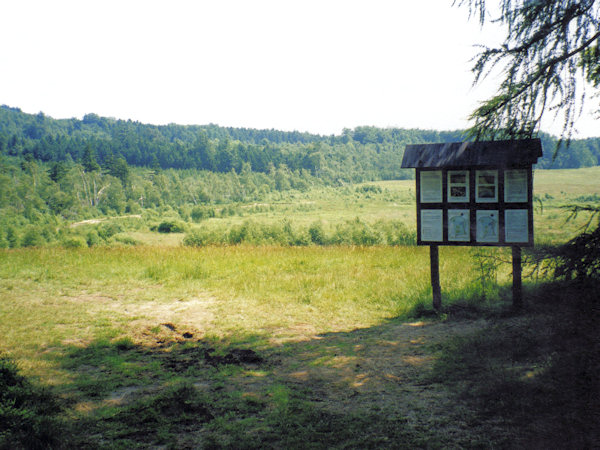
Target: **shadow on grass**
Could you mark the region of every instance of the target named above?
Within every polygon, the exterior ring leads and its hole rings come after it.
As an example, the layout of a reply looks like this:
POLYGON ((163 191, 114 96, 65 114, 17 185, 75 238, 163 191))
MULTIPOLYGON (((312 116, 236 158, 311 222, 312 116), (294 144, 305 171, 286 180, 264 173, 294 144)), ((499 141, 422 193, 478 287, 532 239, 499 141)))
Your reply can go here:
POLYGON ((470 426, 482 428, 485 433, 496 433, 502 446, 514 448, 600 448, 600 340, 598 336, 600 309, 597 283, 549 283, 529 292, 528 309, 521 314, 507 313, 501 315, 482 330, 467 336, 453 338, 441 346, 432 373, 432 380, 443 383, 455 393, 458 400, 474 412, 469 419, 470 426))
POLYGON ((156 324, 154 339, 138 344, 126 338, 112 341, 95 341, 83 347, 66 345, 47 356, 71 375, 71 385, 61 387, 69 414, 64 417, 61 446, 85 448, 108 447, 245 448, 593 448, 599 445, 599 361, 597 285, 551 284, 527 290, 528 307, 518 314, 511 311, 508 302, 485 304, 473 297, 448 305, 440 318, 423 306, 417 306, 410 319, 397 319, 369 328, 313 336, 300 341, 253 348, 248 342, 265 342, 264 337, 248 337, 245 344, 199 339, 172 324, 156 324))
MULTIPOLYGON (((248 348, 235 347, 223 341, 210 341, 187 338, 191 333, 180 333, 173 324, 163 324, 155 344, 138 345, 126 339, 94 342, 84 347, 69 346, 61 349, 58 362, 73 375, 73 384, 66 390, 70 396, 71 409, 78 412, 69 446, 84 447, 104 446, 129 447, 165 446, 176 448, 306 448, 409 446, 426 442, 421 433, 406 427, 407 418, 393 407, 393 397, 386 404, 373 398, 372 388, 364 390, 357 384, 352 388, 352 383, 358 379, 361 385, 374 385, 379 396, 381 380, 371 379, 373 368, 363 368, 357 363, 350 364, 362 350, 357 348, 364 339, 375 339, 369 330, 318 336, 308 341, 283 344, 258 352, 248 348), (362 408, 355 404, 362 392, 370 407, 362 408), (173 332, 165 339, 165 327, 173 332)), ((376 337, 383 339, 388 331, 376 337)), ((387 351, 389 358, 392 354, 391 347, 387 351)))

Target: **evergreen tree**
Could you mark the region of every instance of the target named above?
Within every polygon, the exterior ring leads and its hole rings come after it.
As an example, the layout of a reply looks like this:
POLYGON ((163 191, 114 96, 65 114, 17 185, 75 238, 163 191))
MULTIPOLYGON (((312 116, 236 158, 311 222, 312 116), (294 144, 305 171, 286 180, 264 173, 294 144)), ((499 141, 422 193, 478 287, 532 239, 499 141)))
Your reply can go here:
POLYGON ((100 167, 96 160, 95 152, 91 145, 92 144, 87 143, 85 147, 83 155, 81 161, 83 167, 86 172, 91 172, 96 171, 100 169, 100 167))
POLYGON ((17 248, 19 243, 19 238, 17 233, 14 227, 10 226, 8 226, 6 230, 6 240, 8 243, 9 248, 17 248))
MULTIPOLYGON (((500 16, 496 21, 507 26, 507 34, 501 47, 484 49, 474 67, 477 82, 495 66, 503 65, 505 76, 496 94, 473 113, 472 118, 475 122, 471 132, 478 138, 491 138, 506 137, 513 138, 530 137, 538 133, 541 119, 548 110, 562 111, 564 115, 563 134, 569 139, 579 112, 584 102, 587 88, 600 95, 600 0, 500 0, 500 16)), ((573 205, 573 212, 586 211, 591 213, 590 223, 596 217, 597 222, 593 231, 584 230, 581 235, 562 246, 557 255, 550 256, 557 262, 556 277, 575 277, 600 279, 600 254, 598 247, 600 232, 600 207, 573 205)), ((459 4, 469 5, 471 12, 478 14, 482 25, 486 20, 486 0, 461 0, 459 4)), ((577 155, 591 164, 594 160, 593 152, 579 146, 568 155, 577 155)), ((557 144, 555 154, 560 149, 557 144)))
POLYGON ((161 166, 159 161, 156 155, 153 155, 152 160, 150 167, 151 168, 154 175, 155 175, 159 174, 161 170, 161 166))
POLYGON ((471 117, 474 122, 471 132, 476 138, 510 138, 529 137, 538 134, 541 118, 550 111, 563 114, 563 136, 570 138, 576 120, 586 97, 586 91, 598 91, 600 84, 600 0, 497 0, 501 15, 490 19, 486 5, 491 2, 484 0, 457 0, 459 5, 469 6, 470 14, 478 17, 482 25, 491 20, 506 27, 506 34, 503 44, 496 48, 485 48, 480 54, 473 69, 476 84, 495 68, 501 69, 504 78, 497 92, 474 111, 471 117), (588 83, 582 82, 586 78, 588 83))
POLYGON ((130 171, 129 167, 125 159, 121 156, 116 158, 111 154, 105 165, 107 173, 121 180, 123 187, 127 187, 129 185, 130 171))
POLYGON ((68 169, 65 163, 58 161, 60 162, 53 163, 51 167, 49 172, 49 176, 51 180, 57 183, 61 181, 64 178, 68 171, 68 169))

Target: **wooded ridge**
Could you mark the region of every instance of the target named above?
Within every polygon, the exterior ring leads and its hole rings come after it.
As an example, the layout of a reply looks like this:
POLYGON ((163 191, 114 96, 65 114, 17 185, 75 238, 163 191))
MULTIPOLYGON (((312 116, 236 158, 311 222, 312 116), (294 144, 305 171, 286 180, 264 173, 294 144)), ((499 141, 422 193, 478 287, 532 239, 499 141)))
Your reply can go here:
MULTIPOLYGON (((35 115, 23 113, 20 109, 2 105, 0 109, 0 153, 12 156, 23 157, 28 154, 43 162, 82 161, 87 147, 93 151, 98 162, 102 165, 122 156, 128 165, 159 168, 196 169, 225 173, 235 170, 239 174, 243 169, 255 172, 267 173, 283 165, 291 171, 305 170, 322 180, 352 182, 372 180, 406 178, 410 173, 399 168, 405 144, 460 141, 465 138, 462 130, 446 131, 371 127, 363 126, 345 130, 339 135, 324 136, 300 132, 223 127, 216 125, 151 125, 88 114, 81 119, 52 119, 41 112, 35 115)), ((600 138, 574 140, 568 148, 561 148, 555 161, 551 160, 557 139, 542 132, 544 155, 537 168, 574 168, 600 165, 600 138)))

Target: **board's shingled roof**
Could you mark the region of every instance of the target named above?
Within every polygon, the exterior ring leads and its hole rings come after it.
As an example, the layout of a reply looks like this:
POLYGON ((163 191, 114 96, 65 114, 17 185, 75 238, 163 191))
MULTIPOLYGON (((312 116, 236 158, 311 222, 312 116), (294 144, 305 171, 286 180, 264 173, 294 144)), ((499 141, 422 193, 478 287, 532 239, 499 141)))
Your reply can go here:
POLYGON ((425 168, 494 166, 505 167, 535 164, 538 158, 542 156, 542 147, 540 139, 525 139, 519 140, 486 141, 407 145, 405 151, 402 162, 402 168, 425 168))

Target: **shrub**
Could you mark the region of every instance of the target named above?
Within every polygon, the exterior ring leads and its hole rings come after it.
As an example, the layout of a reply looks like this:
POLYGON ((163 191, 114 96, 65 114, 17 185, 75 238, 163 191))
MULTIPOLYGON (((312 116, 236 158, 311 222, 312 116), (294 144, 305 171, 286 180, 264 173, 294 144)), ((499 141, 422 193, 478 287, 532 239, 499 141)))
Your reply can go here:
POLYGON ((190 217, 191 209, 189 205, 182 205, 177 208, 177 213, 180 218, 186 222, 190 220, 190 217))
POLYGON ((119 236, 115 236, 115 241, 123 244, 128 245, 135 246, 139 244, 139 241, 129 236, 125 235, 117 235, 119 236))
POLYGON ((378 220, 372 227, 379 232, 384 238, 386 244, 391 246, 408 245, 416 245, 416 233, 414 230, 410 230, 404 223, 398 220, 389 220, 391 221, 378 220))
POLYGON ((383 243, 383 239, 381 235, 378 231, 373 229, 368 224, 358 223, 353 227, 352 232, 352 243, 356 245, 367 246, 375 245, 383 243))
POLYGON ((310 245, 312 241, 310 236, 306 230, 305 230, 294 234, 294 239, 292 243, 293 245, 300 246, 305 246, 310 245))
POLYGON ((87 233, 86 240, 88 247, 92 247, 95 246, 99 244, 101 240, 99 235, 97 231, 95 230, 91 230, 87 233))
POLYGON ((185 232, 186 227, 184 223, 178 221, 172 220, 162 221, 158 226, 157 231, 161 233, 180 233, 185 232))
POLYGON ((367 246, 384 243, 384 239, 380 233, 362 221, 357 217, 355 220, 347 221, 344 224, 338 225, 332 239, 333 243, 340 244, 367 246))
POLYGON ((38 227, 31 225, 27 227, 27 228, 21 242, 21 246, 26 247, 38 247, 44 245, 46 241, 38 227))
POLYGON ((99 226, 97 231, 99 235, 103 240, 107 240, 119 232, 123 231, 120 225, 114 222, 106 223, 99 226))
POLYGON ((61 245, 66 248, 82 248, 87 246, 87 243, 82 236, 67 236, 61 241, 61 245))
POLYGON ((237 210, 233 205, 229 205, 221 210, 221 217, 227 217, 236 215, 241 215, 241 211, 237 210))
POLYGON ((416 241, 416 233, 409 229, 402 221, 387 221, 381 220, 373 224, 366 224, 358 218, 338 225, 332 235, 327 234, 321 221, 316 221, 307 228, 294 229, 290 222, 286 220, 280 223, 266 224, 249 219, 238 225, 234 225, 226 231, 220 231, 204 229, 196 230, 186 235, 183 242, 186 246, 203 246, 213 244, 227 243, 233 245, 247 243, 258 245, 271 244, 278 244, 283 246, 330 245, 358 245, 362 246, 383 245, 414 245, 416 241))
POLYGON ((184 237, 183 242, 182 240, 183 245, 193 247, 199 247, 203 246, 207 244, 207 240, 205 238, 208 236, 200 230, 195 230, 190 233, 187 233, 184 237))
POLYGON ((308 230, 311 242, 318 245, 326 245, 326 238, 322 222, 318 221, 311 224, 308 230))
POLYGON ((138 203, 131 199, 130 198, 127 202, 127 206, 126 207, 125 212, 131 214, 140 214, 142 211, 142 209, 138 203))
POLYGON ((230 229, 228 237, 228 242, 232 244, 238 244, 245 242, 257 244, 264 240, 264 236, 265 234, 259 225, 255 222, 247 219, 243 224, 234 226, 230 229))
POLYGON ((59 442, 59 437, 64 441, 64 433, 62 424, 57 417, 61 411, 61 407, 54 396, 48 391, 34 385, 18 373, 18 368, 14 362, 5 356, 0 356, 0 448, 54 448, 59 442))
POLYGON ((199 222, 205 219, 215 217, 215 214, 214 209, 199 206, 195 206, 191 211, 191 217, 194 222, 199 222))
POLYGON ((356 192, 361 193, 373 193, 375 194, 382 193, 382 189, 380 186, 374 185, 364 185, 356 188, 356 192))
POLYGON ((6 230, 6 239, 9 248, 17 248, 19 243, 19 237, 18 233, 13 226, 8 226, 6 230))
POLYGON ((201 247, 206 245, 213 244, 217 242, 216 236, 212 233, 204 229, 195 230, 190 233, 186 234, 183 240, 183 245, 187 246, 196 247, 201 247))

